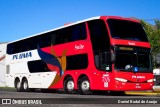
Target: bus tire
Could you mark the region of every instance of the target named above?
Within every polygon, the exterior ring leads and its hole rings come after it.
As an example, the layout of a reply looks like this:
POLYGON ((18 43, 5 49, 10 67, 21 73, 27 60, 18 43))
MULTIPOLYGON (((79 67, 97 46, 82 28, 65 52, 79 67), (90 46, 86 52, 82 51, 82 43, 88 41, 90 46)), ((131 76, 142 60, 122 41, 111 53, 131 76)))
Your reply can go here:
POLYGON ((78 86, 78 90, 80 94, 85 95, 92 94, 92 91, 90 89, 90 83, 87 77, 83 77, 79 79, 78 86))
POLYGON ((22 82, 22 91, 24 92, 28 92, 29 90, 28 82, 27 79, 23 79, 22 82))
POLYGON ((74 87, 74 82, 72 78, 73 77, 68 77, 68 78, 64 80, 64 92, 67 94, 71 94, 75 92, 74 87))
POLYGON ((15 87, 17 91, 17 92, 21 92, 22 91, 22 87, 21 83, 19 79, 16 79, 15 82, 15 87))

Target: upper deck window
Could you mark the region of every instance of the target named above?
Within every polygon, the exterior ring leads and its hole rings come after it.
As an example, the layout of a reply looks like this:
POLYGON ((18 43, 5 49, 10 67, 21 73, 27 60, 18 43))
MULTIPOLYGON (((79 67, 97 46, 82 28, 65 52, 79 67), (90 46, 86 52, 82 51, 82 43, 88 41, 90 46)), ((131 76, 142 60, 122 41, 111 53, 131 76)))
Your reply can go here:
POLYGON ((148 40, 144 30, 141 24, 139 23, 134 22, 130 21, 123 20, 113 19, 108 19, 107 22, 109 26, 111 32, 111 36, 115 39, 119 39, 132 40, 146 42, 148 42, 148 40))
POLYGON ((81 24, 76 24, 68 27, 57 30, 56 30, 49 32, 34 36, 26 39, 20 40, 16 42, 11 43, 7 45, 7 54, 13 54, 32 50, 37 49, 37 45, 39 45, 41 48, 48 47, 48 46, 62 44, 76 41, 81 40, 85 40, 87 38, 86 31, 86 27, 85 23, 79 23, 81 24))

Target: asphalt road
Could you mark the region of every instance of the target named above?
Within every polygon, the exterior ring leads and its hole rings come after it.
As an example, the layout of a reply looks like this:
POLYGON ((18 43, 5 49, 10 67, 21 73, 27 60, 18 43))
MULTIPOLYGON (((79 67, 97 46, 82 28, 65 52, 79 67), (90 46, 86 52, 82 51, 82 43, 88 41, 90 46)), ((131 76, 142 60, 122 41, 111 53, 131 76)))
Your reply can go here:
POLYGON ((2 91, 0 91, 0 107, 9 107, 7 106, 15 107, 26 106, 31 107, 29 106, 36 107, 45 107, 43 106, 52 107, 94 107, 129 107, 127 106, 134 107, 159 107, 160 105, 160 95, 156 95, 142 96, 134 95, 118 96, 114 96, 107 94, 100 94, 88 95, 70 94, 64 94, 60 92, 52 92, 48 93, 36 92, 17 92, 13 90, 6 91, 4 90, 2 91))

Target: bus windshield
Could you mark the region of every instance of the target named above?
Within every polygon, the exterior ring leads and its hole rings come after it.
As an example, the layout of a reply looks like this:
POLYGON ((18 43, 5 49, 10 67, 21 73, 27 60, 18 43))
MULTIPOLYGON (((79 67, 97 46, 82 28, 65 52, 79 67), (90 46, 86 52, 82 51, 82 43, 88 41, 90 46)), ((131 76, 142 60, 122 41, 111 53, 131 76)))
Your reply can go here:
POLYGON ((111 32, 111 36, 115 39, 119 39, 134 40, 139 41, 148 42, 148 40, 144 30, 140 23, 133 22, 129 21, 114 19, 108 19, 107 22, 109 26, 111 32))
POLYGON ((151 67, 152 69, 151 64, 151 56, 149 52, 142 51, 144 52, 139 52, 137 48, 132 49, 134 50, 123 50, 125 51, 120 50, 116 50, 115 54, 116 56, 115 65, 115 69, 119 71, 123 71, 138 72, 150 72, 152 71, 151 67))

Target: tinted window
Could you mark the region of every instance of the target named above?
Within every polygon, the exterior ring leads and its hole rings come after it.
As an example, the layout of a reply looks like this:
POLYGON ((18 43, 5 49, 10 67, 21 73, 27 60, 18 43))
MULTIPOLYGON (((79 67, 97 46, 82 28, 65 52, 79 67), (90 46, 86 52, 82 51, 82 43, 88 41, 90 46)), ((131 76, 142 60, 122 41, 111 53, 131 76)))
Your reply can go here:
POLYGON ((107 29, 103 20, 96 20, 88 22, 90 34, 91 38, 92 46, 94 50, 95 52, 95 50, 108 51, 110 48, 110 43, 108 34, 107 29))
POLYGON ((31 73, 44 72, 49 72, 50 70, 48 68, 46 63, 45 63, 41 60, 37 60, 35 61, 29 61, 28 64, 28 68, 30 72, 31 73))
POLYGON ((82 40, 86 39, 86 30, 85 23, 83 23, 75 25, 65 28, 55 31, 50 32, 33 37, 26 39, 22 40, 9 44, 8 43, 7 50, 7 54, 13 54, 26 51, 33 50, 33 49, 37 49, 37 43, 41 48, 49 46, 54 45, 65 43, 76 41, 78 40, 82 40))
POLYGON ((76 25, 61 29, 51 33, 51 42, 52 40, 51 44, 56 44, 54 45, 59 44, 66 43, 75 41, 79 40, 83 40, 86 39, 87 35, 86 37, 86 30, 85 23, 80 24, 76 25))
POLYGON ((103 20, 92 20, 94 21, 89 21, 88 23, 90 34, 91 41, 94 54, 95 64, 98 69, 103 70, 111 71, 111 61, 109 60, 111 60, 110 56, 111 58, 110 53, 110 42, 109 37, 106 26, 103 20))
POLYGON ((7 47, 7 54, 13 54, 14 52, 15 46, 12 42, 11 44, 8 44, 7 47))
POLYGON ((41 48, 46 47, 51 45, 51 38, 50 33, 48 33, 38 36, 37 37, 38 42, 39 43, 35 44, 35 45, 37 49, 37 44, 41 47, 41 48))
MULTIPOLYGON (((67 62, 67 68, 65 69, 70 70, 85 69, 88 67, 88 59, 87 54, 80 54, 78 55, 67 56, 66 58, 67 62)), ((41 60, 38 60, 34 61, 30 61, 28 62, 28 66, 30 73, 43 72, 49 72, 50 70, 48 68, 46 63, 45 63, 41 60)))
POLYGON ((150 49, 145 48, 131 47, 117 46, 115 52, 116 50, 115 54, 116 58, 115 63, 115 69, 119 70, 120 71, 138 72, 152 72, 152 65, 151 60, 150 49))
POLYGON ((88 66, 88 59, 87 54, 79 54, 81 55, 67 56, 67 70, 71 70, 82 69, 86 69, 88 66))
POLYGON ((86 30, 85 23, 82 24, 74 26, 74 28, 72 30, 72 34, 71 41, 82 40, 86 39, 86 30))
POLYGON ((38 43, 37 39, 39 38, 35 37, 31 37, 31 38, 26 39, 16 42, 11 43, 7 45, 7 54, 13 54, 26 51, 32 50, 37 48, 37 41, 38 43))
POLYGON ((141 41, 148 42, 148 40, 144 30, 140 23, 133 22, 129 21, 119 20, 114 19, 110 19, 106 21, 108 22, 112 37, 116 39, 123 39, 132 40, 141 41))

